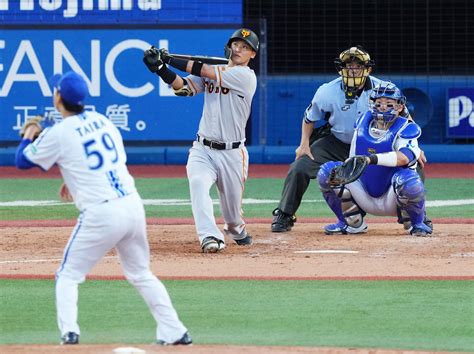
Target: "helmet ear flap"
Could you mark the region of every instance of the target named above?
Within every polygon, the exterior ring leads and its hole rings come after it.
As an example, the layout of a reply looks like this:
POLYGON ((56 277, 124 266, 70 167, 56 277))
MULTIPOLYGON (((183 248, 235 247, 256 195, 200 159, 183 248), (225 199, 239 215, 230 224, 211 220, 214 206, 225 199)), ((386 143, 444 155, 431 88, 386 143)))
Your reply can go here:
POLYGON ((230 45, 226 45, 224 48, 224 54, 226 59, 229 59, 231 57, 232 51, 230 47, 228 46, 230 45))

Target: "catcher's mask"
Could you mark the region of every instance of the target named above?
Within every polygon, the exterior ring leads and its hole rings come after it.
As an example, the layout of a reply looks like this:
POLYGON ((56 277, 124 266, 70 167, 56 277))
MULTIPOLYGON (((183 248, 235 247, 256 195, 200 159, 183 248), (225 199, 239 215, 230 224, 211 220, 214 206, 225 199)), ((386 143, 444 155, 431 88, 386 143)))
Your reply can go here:
POLYGON ((370 106, 373 118, 378 122, 383 124, 383 126, 388 127, 399 115, 399 111, 400 107, 406 104, 406 98, 398 87, 394 84, 390 82, 382 82, 371 91, 370 98, 370 106), (391 99, 383 106, 376 100, 382 98, 391 99))
POLYGON ((334 61, 337 71, 342 77, 345 92, 348 97, 352 97, 364 84, 371 71, 371 68, 375 66, 375 62, 371 60, 368 52, 362 46, 355 46, 343 51, 334 61))
POLYGON ((255 52, 258 52, 259 46, 259 41, 258 37, 254 32, 249 29, 242 28, 235 31, 229 39, 224 49, 225 58, 229 59, 231 55, 232 50, 231 49, 231 45, 233 41, 238 40, 242 40, 246 42, 255 52))

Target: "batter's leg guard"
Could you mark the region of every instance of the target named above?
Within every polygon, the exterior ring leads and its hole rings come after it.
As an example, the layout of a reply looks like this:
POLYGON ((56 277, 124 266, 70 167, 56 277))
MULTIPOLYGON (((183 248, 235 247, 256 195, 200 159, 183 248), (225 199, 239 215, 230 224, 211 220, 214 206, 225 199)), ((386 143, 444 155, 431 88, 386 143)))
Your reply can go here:
POLYGON ((404 211, 409 216, 411 224, 410 233, 419 236, 425 236, 432 233, 432 229, 428 226, 424 224, 425 214, 425 190, 424 185, 419 176, 415 171, 408 169, 402 169, 394 174, 392 178, 392 186, 396 195, 397 200, 397 204, 403 214, 404 211))

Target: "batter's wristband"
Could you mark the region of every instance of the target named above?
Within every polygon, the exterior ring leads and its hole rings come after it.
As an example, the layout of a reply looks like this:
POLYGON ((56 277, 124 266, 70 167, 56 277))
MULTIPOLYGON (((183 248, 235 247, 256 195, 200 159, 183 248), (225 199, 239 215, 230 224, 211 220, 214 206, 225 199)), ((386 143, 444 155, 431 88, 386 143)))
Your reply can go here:
POLYGON ((165 83, 170 84, 176 79, 177 75, 177 74, 170 70, 169 70, 165 64, 163 64, 161 68, 156 72, 157 74, 165 83))
POLYGON ((196 76, 201 77, 201 70, 203 66, 203 63, 199 61, 193 61, 193 65, 192 67, 191 74, 196 76))
POLYGON ((378 161, 378 156, 376 154, 373 154, 369 155, 370 162, 368 163, 372 165, 377 165, 378 161))
POLYGON ((184 59, 179 59, 174 57, 170 57, 169 64, 170 65, 175 68, 181 71, 186 72, 187 64, 188 64, 188 60, 184 59))

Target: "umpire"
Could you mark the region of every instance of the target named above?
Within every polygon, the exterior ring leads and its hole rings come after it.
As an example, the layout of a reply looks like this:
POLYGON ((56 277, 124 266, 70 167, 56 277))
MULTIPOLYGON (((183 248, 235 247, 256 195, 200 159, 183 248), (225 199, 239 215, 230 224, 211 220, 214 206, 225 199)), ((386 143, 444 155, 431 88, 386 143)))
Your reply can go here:
POLYGON ((336 68, 340 77, 319 87, 304 114, 300 146, 296 150, 296 157, 290 168, 284 184, 282 195, 279 205, 273 212, 273 219, 271 227, 273 232, 283 232, 290 231, 296 220, 295 214, 308 187, 310 180, 317 176, 320 166, 328 161, 343 161, 349 156, 350 144, 353 136, 355 120, 369 109, 369 96, 373 87, 380 83, 379 79, 369 76, 375 64, 366 50, 360 46, 356 46, 343 51, 335 61, 336 68), (315 129, 315 124, 320 127, 315 129))

